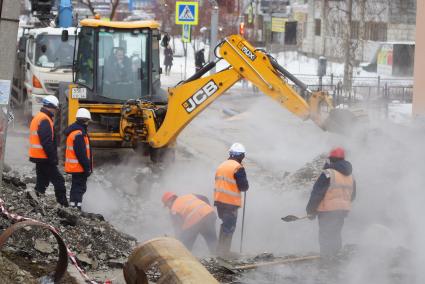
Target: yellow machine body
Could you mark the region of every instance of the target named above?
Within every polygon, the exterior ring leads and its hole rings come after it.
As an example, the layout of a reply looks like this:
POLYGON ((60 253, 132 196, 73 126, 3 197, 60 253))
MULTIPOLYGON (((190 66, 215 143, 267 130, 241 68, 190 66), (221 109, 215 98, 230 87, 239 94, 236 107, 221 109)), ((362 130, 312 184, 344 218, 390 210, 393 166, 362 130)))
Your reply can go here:
MULTIPOLYGON (((286 77, 276 69, 266 51, 256 49, 240 35, 233 35, 225 38, 219 47, 219 56, 229 64, 228 68, 213 74, 190 78, 174 87, 168 89, 168 102, 164 104, 158 104, 145 100, 138 100, 123 104, 99 103, 95 102, 85 103, 71 97, 71 91, 73 87, 78 88, 78 84, 69 86, 68 103, 68 125, 74 121, 76 112, 79 107, 87 108, 92 114, 114 114, 120 116, 119 131, 111 132, 89 132, 90 138, 94 141, 125 141, 135 145, 141 142, 153 149, 165 148, 174 142, 178 135, 188 123, 232 86, 242 78, 249 81, 267 95, 294 114, 302 119, 312 119, 318 126, 323 127, 323 106, 329 111, 332 107, 332 102, 329 96, 323 92, 313 93, 306 99, 295 91, 289 84, 286 77)), ((97 20, 82 20, 81 26, 96 27, 103 26, 122 29, 140 27, 156 29, 158 25, 154 22, 105 22, 97 20)))

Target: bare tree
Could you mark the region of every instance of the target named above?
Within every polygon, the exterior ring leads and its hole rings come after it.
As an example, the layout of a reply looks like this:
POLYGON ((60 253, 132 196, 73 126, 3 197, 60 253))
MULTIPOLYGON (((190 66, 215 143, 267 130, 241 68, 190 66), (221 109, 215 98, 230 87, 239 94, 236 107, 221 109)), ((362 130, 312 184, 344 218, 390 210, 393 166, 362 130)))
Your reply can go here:
POLYGON ((366 30, 365 29, 365 19, 366 5, 366 1, 368 0, 360 0, 360 5, 359 3, 360 8, 360 12, 359 31, 359 38, 361 42, 361 60, 364 60, 364 43, 366 38, 365 35, 366 30))
POLYGON ((110 0, 111 2, 111 6, 112 6, 111 10, 110 19, 113 20, 115 16, 118 5, 119 7, 120 1, 121 0, 110 0))
POLYGON ((328 35, 328 16, 329 4, 329 0, 322 0, 321 7, 321 34, 322 40, 321 44, 322 54, 324 57, 326 54, 326 38, 328 35))
POLYGON ((344 35, 344 70, 343 85, 346 90, 351 90, 353 73, 353 53, 351 49, 352 29, 352 22, 353 4, 353 0, 349 0, 346 8, 347 18, 347 22, 346 31, 344 35))
MULTIPOLYGON (((111 12, 109 17, 112 21, 115 17, 116 11, 120 3, 120 0, 109 0, 109 2, 111 6, 111 12)), ((95 1, 91 0, 78 0, 78 3, 80 3, 84 5, 91 11, 92 15, 94 15, 96 14, 95 9, 95 7, 93 3, 95 1)))

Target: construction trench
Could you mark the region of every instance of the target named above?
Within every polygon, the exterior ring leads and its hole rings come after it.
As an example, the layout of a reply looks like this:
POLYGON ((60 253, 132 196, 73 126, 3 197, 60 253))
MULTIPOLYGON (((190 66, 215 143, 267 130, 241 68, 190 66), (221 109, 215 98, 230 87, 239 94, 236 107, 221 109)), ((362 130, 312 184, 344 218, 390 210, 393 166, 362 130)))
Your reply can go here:
MULTIPOLYGON (((47 196, 41 199, 33 194, 35 171, 26 158, 27 129, 17 121, 9 131, 6 160, 10 168, 4 175, 0 196, 8 212, 43 222, 54 227, 74 255, 77 263, 87 274, 88 278, 100 282, 125 283, 124 273, 128 283, 236 283, 423 283, 425 276, 420 267, 425 256, 422 241, 425 237, 420 215, 424 193, 423 163, 425 152, 420 145, 424 138, 423 126, 412 124, 402 126, 377 117, 359 130, 354 129, 350 137, 320 131, 313 123, 301 121, 262 95, 250 95, 246 97, 234 92, 232 96, 223 96, 187 127, 178 138, 176 161, 170 165, 154 165, 145 157, 137 157, 129 150, 125 154, 105 151, 96 153, 95 173, 90 177, 81 215, 76 209, 57 208, 52 188, 48 189, 47 196), (228 146, 235 141, 243 142, 247 149, 246 167, 250 188, 247 194, 247 206, 244 240, 241 254, 236 259, 222 259, 209 255, 203 239, 198 239, 191 254, 173 239, 161 238, 174 235, 167 211, 161 204, 161 193, 171 190, 179 194, 198 193, 212 197, 214 171, 217 165, 226 158, 228 146), (313 183, 321 172, 329 148, 340 144, 348 149, 348 160, 353 163, 358 193, 352 212, 346 220, 343 233, 344 248, 337 258, 325 262, 318 258, 317 221, 305 219, 294 222, 282 222, 281 217, 292 214, 299 216, 305 215, 305 208, 313 183)), ((0 257, 0 283, 52 283, 51 277, 59 260, 61 248, 52 232, 39 226, 29 226, 16 230, 2 247, 0 257)), ((70 260, 60 283, 85 283, 82 277, 70 260)), ((241 213, 240 209, 238 222, 232 245, 232 251, 239 252, 240 243, 241 213)), ((14 222, 2 217, 0 221, 0 231, 8 229, 14 222)))

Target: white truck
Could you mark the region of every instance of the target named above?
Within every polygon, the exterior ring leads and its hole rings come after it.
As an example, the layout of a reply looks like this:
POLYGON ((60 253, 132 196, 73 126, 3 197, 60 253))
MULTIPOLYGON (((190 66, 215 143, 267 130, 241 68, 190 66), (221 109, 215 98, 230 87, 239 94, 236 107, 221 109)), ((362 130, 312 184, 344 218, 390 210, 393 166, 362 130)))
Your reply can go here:
POLYGON ((75 32, 76 28, 55 28, 47 27, 45 28, 25 28, 18 44, 18 59, 16 62, 12 93, 12 104, 14 108, 20 108, 23 110, 24 118, 29 121, 38 112, 41 107, 44 96, 49 95, 54 95, 59 85, 59 82, 72 82, 72 69, 75 39, 75 32))

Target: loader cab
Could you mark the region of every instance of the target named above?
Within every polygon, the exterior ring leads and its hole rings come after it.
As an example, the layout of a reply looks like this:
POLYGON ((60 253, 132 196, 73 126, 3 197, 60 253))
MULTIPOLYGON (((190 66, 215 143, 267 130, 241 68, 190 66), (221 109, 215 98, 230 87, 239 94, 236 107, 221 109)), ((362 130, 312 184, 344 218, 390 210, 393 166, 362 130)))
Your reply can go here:
POLYGON ((158 29, 159 25, 153 21, 119 22, 113 22, 90 19, 80 21, 81 29, 78 36, 79 43, 75 58, 74 74, 74 82, 80 86, 87 89, 85 101, 108 103, 122 103, 134 99, 144 99, 156 102, 163 102, 165 92, 160 89, 160 75, 159 46, 160 34, 158 29))

